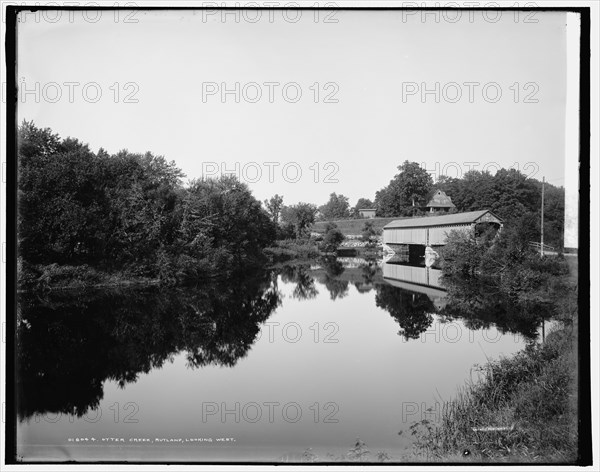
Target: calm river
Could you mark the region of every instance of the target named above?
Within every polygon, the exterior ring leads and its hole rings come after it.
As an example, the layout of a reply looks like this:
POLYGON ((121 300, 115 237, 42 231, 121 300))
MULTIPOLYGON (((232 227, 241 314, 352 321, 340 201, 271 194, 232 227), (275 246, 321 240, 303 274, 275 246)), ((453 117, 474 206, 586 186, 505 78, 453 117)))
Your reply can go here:
POLYGON ((527 339, 516 330, 492 323, 482 313, 482 320, 444 316, 448 301, 436 269, 346 259, 319 264, 287 267, 238 280, 232 279, 191 288, 150 288, 122 291, 53 293, 45 297, 21 295, 18 325, 18 452, 25 461, 47 460, 214 461, 300 461, 303 457, 321 461, 337 460, 353 448, 358 437, 365 443, 374 461, 380 451, 392 460, 402 460, 411 449, 410 424, 425 418, 435 420, 444 405, 466 381, 478 378, 473 366, 523 349, 527 339))

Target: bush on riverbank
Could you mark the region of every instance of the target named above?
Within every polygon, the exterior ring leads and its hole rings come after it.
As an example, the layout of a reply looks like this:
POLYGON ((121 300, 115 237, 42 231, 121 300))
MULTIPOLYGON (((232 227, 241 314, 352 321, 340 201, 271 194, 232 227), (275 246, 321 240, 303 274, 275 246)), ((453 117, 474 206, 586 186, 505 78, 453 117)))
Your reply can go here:
POLYGON ((125 271, 109 273, 98 270, 85 264, 75 266, 54 264, 44 265, 32 265, 24 263, 19 257, 18 264, 18 286, 20 290, 54 290, 73 289, 89 287, 110 287, 136 285, 142 284, 144 285, 157 283, 158 279, 143 276, 125 271))
POLYGON ((321 251, 326 254, 335 254, 336 251, 345 238, 343 234, 338 228, 336 224, 332 222, 328 222, 325 228, 325 233, 322 241, 319 246, 321 251))

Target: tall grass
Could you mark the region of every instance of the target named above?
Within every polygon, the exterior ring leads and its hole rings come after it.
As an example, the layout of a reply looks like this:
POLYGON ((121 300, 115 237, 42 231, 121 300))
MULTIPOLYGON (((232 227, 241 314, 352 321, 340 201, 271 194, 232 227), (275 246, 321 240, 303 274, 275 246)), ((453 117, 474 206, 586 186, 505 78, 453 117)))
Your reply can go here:
POLYGON ((462 457, 468 460, 520 462, 571 462, 577 459, 577 415, 574 388, 576 384, 576 367, 573 352, 574 333, 572 327, 564 327, 549 334, 544 344, 531 344, 512 358, 503 358, 480 367, 481 379, 469 382, 441 411, 441 420, 437 425, 425 419, 411 425, 411 432, 415 438, 415 454, 425 460, 454 460, 462 457), (476 430, 483 427, 508 427, 508 430, 494 431, 476 430))

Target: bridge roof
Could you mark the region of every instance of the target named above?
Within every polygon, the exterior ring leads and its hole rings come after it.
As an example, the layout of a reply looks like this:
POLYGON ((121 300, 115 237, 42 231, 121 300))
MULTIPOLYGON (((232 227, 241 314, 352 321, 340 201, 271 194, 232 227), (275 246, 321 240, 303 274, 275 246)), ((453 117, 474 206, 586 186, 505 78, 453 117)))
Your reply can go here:
POLYGON ((489 210, 482 210, 478 211, 441 215, 442 216, 420 217, 397 220, 395 220, 385 225, 383 229, 408 228, 440 226, 448 226, 464 224, 471 224, 476 222, 481 219, 484 215, 489 214, 492 218, 489 220, 494 221, 501 222, 501 220, 489 210))

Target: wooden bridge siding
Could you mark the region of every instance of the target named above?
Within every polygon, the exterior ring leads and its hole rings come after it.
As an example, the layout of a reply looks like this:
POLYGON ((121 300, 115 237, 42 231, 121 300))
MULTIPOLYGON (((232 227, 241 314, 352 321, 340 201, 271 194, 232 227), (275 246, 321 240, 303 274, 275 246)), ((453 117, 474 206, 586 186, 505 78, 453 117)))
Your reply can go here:
POLYGON ((390 278, 422 285, 430 285, 429 281, 428 268, 391 264, 383 264, 383 278, 390 278))
POLYGON ((385 230, 383 235, 384 243, 401 244, 425 244, 424 242, 427 236, 427 228, 407 228, 405 229, 395 229, 385 230))
POLYGON ((387 244, 413 244, 434 246, 445 245, 447 236, 452 230, 460 230, 469 231, 473 227, 469 224, 464 224, 460 225, 450 225, 437 227, 415 228, 401 228, 384 230, 383 238, 383 242, 387 244))

